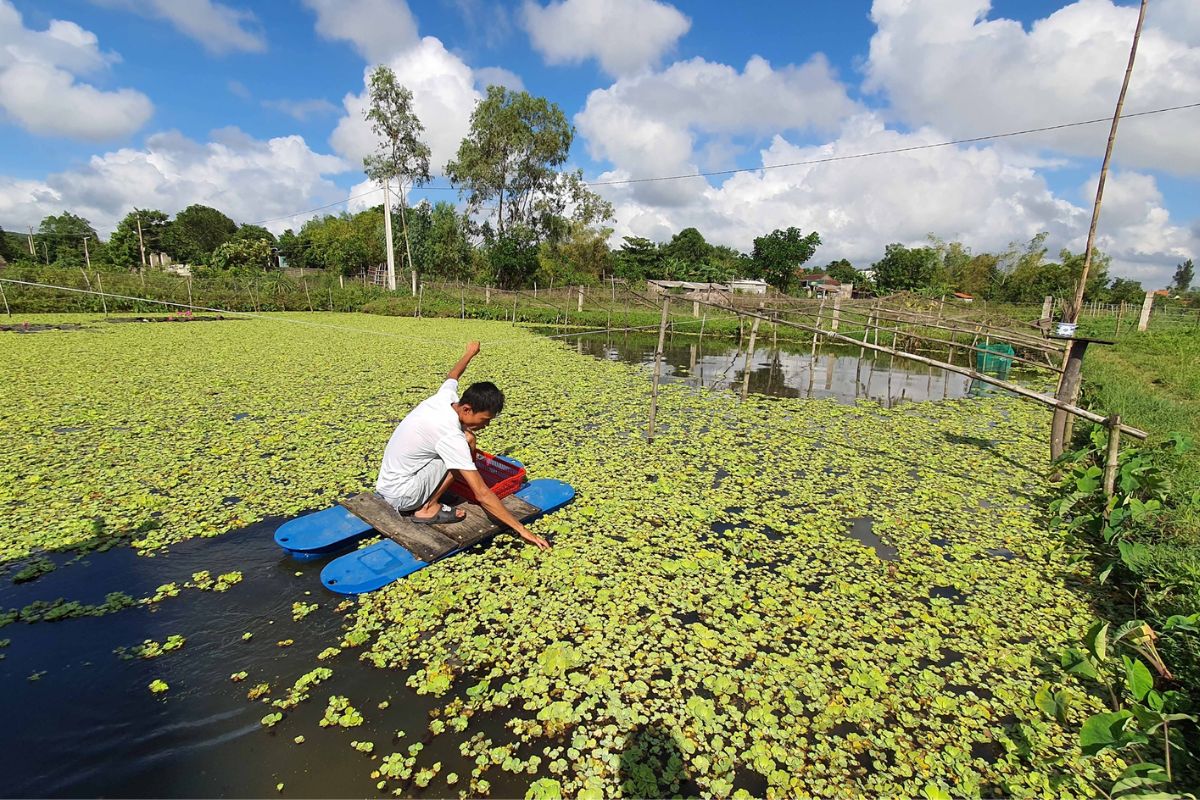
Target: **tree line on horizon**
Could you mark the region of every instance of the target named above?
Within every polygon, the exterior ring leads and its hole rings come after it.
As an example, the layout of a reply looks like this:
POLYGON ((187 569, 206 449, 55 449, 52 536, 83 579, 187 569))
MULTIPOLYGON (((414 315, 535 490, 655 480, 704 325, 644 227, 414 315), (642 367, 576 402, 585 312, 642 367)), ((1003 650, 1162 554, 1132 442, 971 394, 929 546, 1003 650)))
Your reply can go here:
MULTIPOLYGON (((934 296, 958 291, 989 301, 1028 303, 1072 295, 1081 272, 1083 255, 1061 250, 1056 260, 1048 257, 1045 232, 1000 253, 974 253, 965 243, 931 237, 923 247, 889 243, 879 259, 863 269, 842 258, 814 270, 809 264, 821 244, 820 234, 789 226, 756 236, 750 253, 709 242, 696 227, 686 227, 664 242, 626 235, 618 248, 611 248, 613 206, 586 187, 580 170, 564 169, 575 132, 558 105, 526 93, 492 85, 474 110, 469 131, 443 172, 460 193, 463 209, 447 202, 406 204, 407 191, 430 181, 429 150, 409 92, 387 67, 377 67, 370 76, 370 104, 365 116, 378 138, 378 149, 364 159, 364 171, 372 180, 397 184, 401 234, 392 244, 401 286, 412 269, 425 279, 488 283, 502 288, 594 284, 615 277, 630 280, 674 280, 725 283, 735 278, 760 278, 782 292, 796 291, 805 272, 820 273, 873 293, 911 291, 934 296)), ((362 211, 317 216, 277 237, 259 224, 239 224, 216 208, 194 203, 172 216, 156 209, 130 211, 104 242, 88 220, 69 211, 44 217, 33 236, 0 230, 0 259, 7 263, 118 270, 144 269, 161 254, 198 272, 255 273, 287 265, 355 277, 387 260, 383 204, 362 211)), ((1095 252, 1085 292, 1086 301, 1140 302, 1146 291, 1139 281, 1109 275, 1110 258, 1095 252)), ((1179 264, 1170 288, 1194 303, 1192 260, 1179 264)))

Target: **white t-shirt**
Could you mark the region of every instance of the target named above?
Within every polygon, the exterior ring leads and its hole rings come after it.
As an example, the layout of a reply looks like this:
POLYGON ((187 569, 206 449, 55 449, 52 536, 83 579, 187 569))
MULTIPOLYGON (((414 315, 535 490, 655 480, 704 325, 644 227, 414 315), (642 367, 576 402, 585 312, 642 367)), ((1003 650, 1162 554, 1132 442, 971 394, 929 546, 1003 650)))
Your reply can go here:
POLYGON ((399 423, 386 446, 375 490, 386 497, 403 497, 411 478, 435 459, 440 459, 447 469, 475 470, 469 446, 457 415, 451 404, 458 401, 458 380, 446 379, 436 394, 420 403, 399 423))

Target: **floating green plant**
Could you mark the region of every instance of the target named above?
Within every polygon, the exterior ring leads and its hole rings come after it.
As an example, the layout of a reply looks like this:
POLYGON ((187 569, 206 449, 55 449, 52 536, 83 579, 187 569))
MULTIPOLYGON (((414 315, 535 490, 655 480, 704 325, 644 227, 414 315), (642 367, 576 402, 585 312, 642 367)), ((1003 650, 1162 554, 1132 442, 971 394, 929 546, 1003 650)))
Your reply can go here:
MULTIPOLYGON (((301 318, 331 329, 257 320, 226 326, 111 326, 98 333, 0 339, 11 377, 0 388, 0 479, 0 558, 12 560, 123 535, 149 555, 165 545, 323 507, 372 485, 383 444, 403 413, 433 391, 468 339, 485 343, 468 378, 495 381, 507 392, 506 410, 480 438, 481 445, 524 461, 532 477, 559 477, 577 488, 577 501, 534 525, 555 547, 545 554, 504 535, 346 605, 349 625, 321 650, 322 662, 343 650, 395 675, 435 705, 427 733, 458 746, 464 761, 435 760, 417 742, 378 757, 362 769, 389 786, 440 786, 454 771, 463 792, 486 795, 500 776, 519 776, 532 796, 700 795, 841 796, 1087 796, 1127 767, 1113 751, 1085 759, 1074 731, 1105 706, 1096 693, 1074 687, 1068 699, 1041 695, 1043 659, 1076 643, 1093 616, 1086 569, 1044 520, 1047 413, 1006 396, 892 407, 752 396, 748 401, 673 384, 661 387, 655 439, 645 438, 650 386, 639 368, 580 357, 565 346, 502 324, 315 314, 301 318), (848 535, 852 520, 866 520, 890 557, 848 535), (1069 729, 1044 715, 1047 707, 1073 724, 1069 729)), ((378 700, 333 695, 320 724, 356 728, 378 700)), ((198 573, 181 585, 231 587, 232 577, 198 573)), ((312 688, 294 685, 277 703, 298 703, 312 688)), ((311 585, 295 581, 297 609, 311 585)), ((262 683, 247 694, 254 701, 271 691, 262 683)))

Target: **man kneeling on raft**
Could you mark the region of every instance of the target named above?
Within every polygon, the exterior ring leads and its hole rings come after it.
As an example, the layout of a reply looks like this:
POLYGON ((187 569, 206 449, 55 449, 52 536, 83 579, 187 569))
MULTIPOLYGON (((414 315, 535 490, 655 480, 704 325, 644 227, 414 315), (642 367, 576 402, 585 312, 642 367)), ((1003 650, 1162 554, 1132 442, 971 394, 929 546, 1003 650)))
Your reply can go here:
POLYGON ((550 548, 548 542, 530 531, 507 510, 483 480, 475 466, 476 442, 475 432, 484 429, 503 410, 504 394, 491 382, 474 383, 459 398, 458 381, 480 349, 479 342, 471 342, 436 394, 417 405, 397 426, 386 447, 376 485, 376 492, 397 510, 418 524, 453 524, 465 519, 465 511, 441 504, 440 499, 456 476, 471 489, 480 505, 490 516, 509 527, 527 541, 544 550, 550 548))

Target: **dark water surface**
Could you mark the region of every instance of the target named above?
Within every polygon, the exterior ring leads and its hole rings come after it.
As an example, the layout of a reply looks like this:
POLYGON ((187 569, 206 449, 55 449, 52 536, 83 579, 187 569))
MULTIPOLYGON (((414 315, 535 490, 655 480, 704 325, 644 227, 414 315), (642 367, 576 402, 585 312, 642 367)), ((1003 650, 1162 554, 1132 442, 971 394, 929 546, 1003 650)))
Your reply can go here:
MULTIPOLYGON (((848 345, 819 345, 814 352, 811 346, 792 343, 773 345, 769 337, 759 336, 747 366, 745 341, 739 349, 737 341, 677 335, 666 339, 661 378, 666 382, 682 382, 697 388, 743 391, 779 397, 832 398, 848 404, 860 399, 872 399, 887 407, 898 402, 953 399, 993 391, 992 387, 972 382, 969 377, 848 345)), ((619 333, 600 333, 562 338, 564 344, 582 354, 613 361, 653 366, 658 335, 619 333)), ((955 363, 969 365, 964 355, 959 353, 955 363)), ((935 358, 946 358, 945 351, 931 355, 935 358)))
MULTIPOLYGON (((301 564, 283 556, 270 535, 281 519, 270 519, 241 531, 180 544, 152 558, 140 557, 127 547, 89 555, 83 563, 65 565, 30 583, 15 585, 0 577, 0 606, 11 608, 60 597, 91 603, 103 602, 106 592, 122 591, 137 597, 153 595, 157 586, 175 580, 180 586, 196 571, 243 571, 243 581, 223 593, 187 589, 152 606, 127 609, 108 615, 29 624, 17 622, 0 629, 0 638, 12 640, 0 652, 0 714, 6 722, 0 734, 0 761, 6 768, 2 796, 277 797, 276 783, 286 784, 281 796, 336 797, 381 795, 369 774, 384 754, 403 750, 426 735, 430 709, 450 699, 421 697, 404 685, 405 672, 379 669, 358 660, 360 650, 352 649, 319 663, 316 654, 339 641, 342 619, 333 609, 344 599, 322 589, 318 575, 328 558, 301 564), (269 682, 272 697, 281 697, 299 676, 320 665, 335 673, 272 729, 263 728, 259 719, 276 710, 263 701, 247 701, 246 692, 257 683, 269 682), (346 695, 366 720, 352 729, 318 727, 331 694, 346 695), (171 633, 186 636, 184 648, 152 659, 122 659, 112 651, 151 639, 162 643, 171 633), (298 622, 291 617, 293 602, 319 603, 320 608, 298 622), (351 749, 351 740, 375 742, 374 758, 351 749), (157 678, 171 686, 163 695, 152 695, 147 686, 157 678), (250 674, 239 683, 229 677, 242 670, 250 674), (280 648, 276 642, 289 639, 295 644, 280 648)), ((426 744, 422 761, 443 761, 442 774, 425 790, 410 785, 407 796, 458 794, 444 783, 444 774, 457 770, 464 788, 473 765, 458 753, 456 740, 443 735, 426 744)), ((488 772, 495 796, 523 795, 530 778, 495 770, 488 772)), ((501 722, 475 718, 471 727, 506 742, 501 722)))

